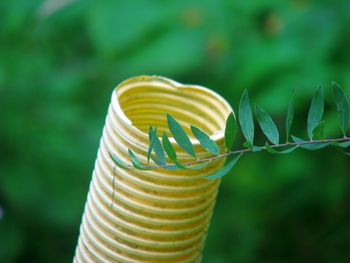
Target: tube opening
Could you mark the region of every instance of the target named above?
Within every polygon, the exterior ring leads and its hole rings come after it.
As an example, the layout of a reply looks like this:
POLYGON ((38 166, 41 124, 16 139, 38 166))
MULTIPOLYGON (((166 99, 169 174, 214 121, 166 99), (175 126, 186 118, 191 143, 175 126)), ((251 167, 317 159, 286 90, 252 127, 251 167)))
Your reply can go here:
POLYGON ((158 127, 158 135, 161 136, 162 132, 166 131, 170 137, 172 137, 167 126, 167 119, 166 115, 169 114, 175 118, 182 126, 190 137, 194 138, 190 129, 190 125, 196 126, 214 138, 223 136, 223 130, 225 127, 226 118, 231 111, 231 108, 227 102, 211 90, 197 86, 182 85, 160 77, 140 77, 131 79, 121 84, 117 89, 119 106, 125 116, 131 123, 134 127, 143 133, 148 134, 149 126, 158 127))

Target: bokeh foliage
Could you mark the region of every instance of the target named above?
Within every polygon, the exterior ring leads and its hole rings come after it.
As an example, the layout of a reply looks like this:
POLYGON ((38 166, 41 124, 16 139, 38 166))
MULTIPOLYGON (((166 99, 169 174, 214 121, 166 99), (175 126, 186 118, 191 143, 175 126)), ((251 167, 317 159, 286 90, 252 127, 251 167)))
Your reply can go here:
MULTIPOLYGON (((331 79, 339 83, 350 94, 350 1, 272 1, 213 0, 191 1, 67 1, 66 5, 59 7, 64 1, 15 0, 0 2, 0 207, 3 214, 0 223, 0 262, 70 262, 73 256, 81 217, 107 108, 113 87, 125 78, 142 74, 164 75, 185 83, 194 83, 209 87, 221 94, 236 108, 243 90, 248 88, 251 98, 269 112, 282 128, 291 89, 296 88, 295 120, 292 128, 298 136, 305 137, 306 117, 311 95, 319 83, 325 87, 326 98, 331 96, 331 79)), ((349 247, 350 239, 350 194, 349 159, 332 148, 316 152, 297 151, 285 156, 272 156, 266 153, 253 154, 241 160, 232 173, 224 178, 211 225, 204 255, 204 262, 347 262, 350 257, 349 247)), ((328 123, 327 137, 338 135, 336 110, 327 111, 325 118, 328 123)), ((334 109, 331 100, 327 100, 326 107, 334 109)))

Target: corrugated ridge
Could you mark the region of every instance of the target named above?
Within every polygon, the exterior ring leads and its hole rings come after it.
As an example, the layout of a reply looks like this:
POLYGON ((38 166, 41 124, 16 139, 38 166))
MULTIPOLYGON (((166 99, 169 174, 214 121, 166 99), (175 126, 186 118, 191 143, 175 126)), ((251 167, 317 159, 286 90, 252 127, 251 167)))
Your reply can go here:
MULTIPOLYGON (((102 136, 80 230, 80 234, 74 262, 199 262, 219 186, 219 180, 208 181, 201 178, 221 168, 224 160, 212 162, 206 169, 195 171, 169 171, 162 169, 147 171, 122 169, 115 166, 110 158, 109 153, 115 154, 126 162, 130 162, 127 152, 128 148, 132 149, 144 163, 149 142, 146 130, 151 125, 158 124, 160 130, 167 125, 165 113, 170 113, 188 128, 189 124, 196 125, 210 134, 214 134, 223 129, 225 120, 231 109, 225 101, 205 88, 195 87, 181 87, 178 83, 159 77, 139 77, 122 83, 113 94, 102 136)), ((174 144, 178 153, 178 158, 183 162, 194 160, 174 144)), ((204 157, 208 154, 199 146, 197 140, 191 139, 199 156, 204 157)), ((219 145, 223 146, 223 135, 217 140, 219 145)))

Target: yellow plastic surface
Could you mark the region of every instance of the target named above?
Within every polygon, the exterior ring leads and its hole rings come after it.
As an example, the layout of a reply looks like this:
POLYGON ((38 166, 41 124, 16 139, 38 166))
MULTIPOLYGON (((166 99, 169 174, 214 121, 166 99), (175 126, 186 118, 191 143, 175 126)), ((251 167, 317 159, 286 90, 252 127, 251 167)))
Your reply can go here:
MULTIPOLYGON (((109 152, 115 154, 125 162, 130 163, 127 150, 131 148, 145 164, 148 147, 148 126, 158 127, 159 137, 164 130, 172 137, 166 127, 166 113, 170 114, 178 120, 190 135, 189 124, 195 125, 210 134, 224 152, 224 130, 226 118, 232 109, 224 99, 209 89, 191 85, 184 85, 162 77, 150 76, 140 76, 124 81, 114 90, 101 140, 83 217, 74 262, 200 262, 203 248, 218 191, 220 180, 206 180, 202 178, 216 171, 223 166, 224 160, 215 161, 204 169, 195 171, 170 171, 162 169, 147 171, 123 169, 115 166, 109 156, 109 152)), ((184 163, 194 159, 174 144, 174 139, 170 138, 178 154, 178 159, 184 163)), ((203 158, 209 155, 201 147, 198 141, 191 137, 192 142, 199 157, 203 158)))

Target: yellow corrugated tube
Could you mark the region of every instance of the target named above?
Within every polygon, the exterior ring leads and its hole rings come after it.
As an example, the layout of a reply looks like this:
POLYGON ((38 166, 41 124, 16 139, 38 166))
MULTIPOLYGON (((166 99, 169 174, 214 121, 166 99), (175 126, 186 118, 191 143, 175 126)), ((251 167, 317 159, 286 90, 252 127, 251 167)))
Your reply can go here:
MULTIPOLYGON (((211 136, 224 152, 224 130, 226 118, 232 110, 228 103, 221 97, 207 88, 191 85, 184 85, 166 78, 154 76, 141 76, 126 80, 114 90, 104 128, 82 220, 74 262, 200 262, 204 245, 218 190, 220 180, 207 180, 202 178, 221 169, 224 163, 223 159, 215 161, 201 170, 183 170, 171 171, 163 169, 148 170, 126 169, 115 166, 108 153, 115 154, 126 163, 130 163, 128 148, 134 151, 143 163, 147 163, 148 137, 149 126, 158 127, 159 136, 165 130, 175 148, 180 162, 185 163, 194 159, 177 146, 167 127, 166 114, 170 114, 183 126, 187 133, 191 135, 189 125, 197 126, 211 136)), ((207 157, 208 153, 202 148, 197 140, 191 137, 191 141, 199 158, 207 157)))

